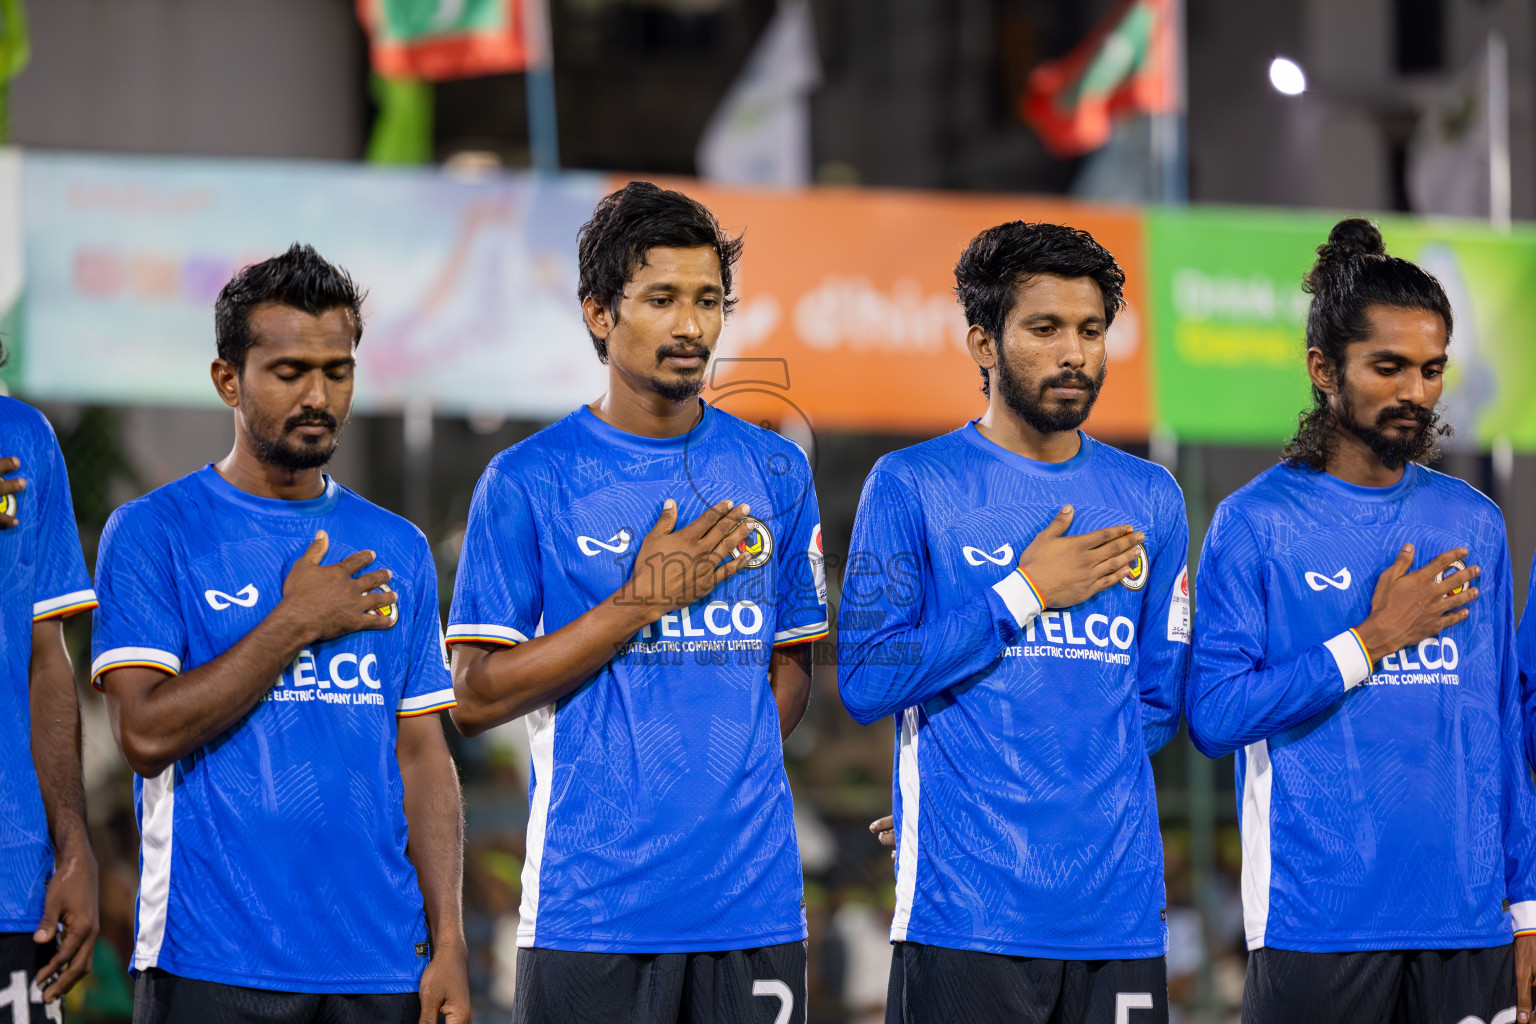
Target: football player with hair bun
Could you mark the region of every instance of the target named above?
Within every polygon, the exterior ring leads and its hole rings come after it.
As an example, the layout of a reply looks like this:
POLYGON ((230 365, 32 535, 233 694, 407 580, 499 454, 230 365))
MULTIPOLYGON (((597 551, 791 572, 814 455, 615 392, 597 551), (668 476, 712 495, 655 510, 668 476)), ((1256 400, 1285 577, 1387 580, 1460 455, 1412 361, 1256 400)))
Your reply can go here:
POLYGON ((1242 1017, 1249 1024, 1528 1021, 1536 968, 1536 792, 1523 750, 1521 688, 1515 653, 1510 560, 1501 510, 1469 485, 1426 467, 1447 427, 1438 418, 1453 324, 1451 304, 1436 278, 1407 260, 1388 255, 1376 225, 1355 217, 1336 223, 1307 277, 1306 363, 1313 398, 1278 463, 1220 503, 1206 538, 1197 579, 1198 622, 1186 711, 1192 740, 1209 757, 1234 752, 1243 847, 1242 889, 1249 956, 1242 1017))

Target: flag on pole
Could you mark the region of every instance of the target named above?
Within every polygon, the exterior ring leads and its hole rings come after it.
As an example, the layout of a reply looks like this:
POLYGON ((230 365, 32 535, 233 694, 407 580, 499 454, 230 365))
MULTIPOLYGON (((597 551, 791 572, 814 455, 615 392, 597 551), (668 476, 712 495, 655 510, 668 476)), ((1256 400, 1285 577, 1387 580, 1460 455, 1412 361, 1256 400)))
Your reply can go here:
POLYGON ((1179 104, 1174 16, 1170 0, 1124 0, 1088 37, 1066 56, 1038 65, 1030 74, 1018 108, 1024 120, 1035 130, 1053 155, 1064 158, 1083 155, 1104 146, 1112 136, 1114 118, 1133 113, 1157 114, 1174 112, 1179 104))
POLYGON ((358 16, 371 38, 371 62, 376 73, 386 78, 434 81, 524 71, 531 59, 524 0, 357 0, 358 16))
POLYGON ((715 110, 696 150, 696 164, 701 178, 719 184, 793 186, 808 184, 811 174, 811 130, 810 97, 822 79, 809 0, 782 0, 740 75, 715 110))

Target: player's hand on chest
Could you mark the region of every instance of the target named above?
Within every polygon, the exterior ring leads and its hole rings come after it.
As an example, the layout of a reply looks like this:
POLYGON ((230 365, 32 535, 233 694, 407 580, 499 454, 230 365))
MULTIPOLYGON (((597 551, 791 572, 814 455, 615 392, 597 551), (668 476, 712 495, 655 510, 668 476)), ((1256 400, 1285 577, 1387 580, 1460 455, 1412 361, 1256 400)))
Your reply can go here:
POLYGON ((549 514, 549 531, 543 543, 545 559, 553 558, 544 575, 581 582, 593 598, 601 599, 623 585, 645 586, 646 594, 669 595, 668 607, 682 607, 694 602, 742 568, 765 569, 773 559, 778 518, 771 500, 760 486, 689 485, 666 487, 648 483, 610 487, 575 499, 566 507, 549 514), (740 567, 722 576, 713 572, 739 552, 740 567), (723 492, 714 504, 702 500, 718 491, 723 492), (663 506, 669 496, 677 503, 673 511, 663 506))
POLYGON ((218 545, 212 552, 190 564, 182 601, 215 650, 227 649, 275 611, 301 626, 311 646, 352 637, 366 641, 369 633, 393 628, 399 620, 398 595, 392 587, 393 569, 374 552, 325 537, 267 535, 237 539, 218 545))
POLYGON ((1151 525, 1140 513, 1123 509, 1078 504, 1065 513, 1059 504, 996 507, 942 531, 939 550, 929 551, 935 565, 964 589, 993 584, 1006 572, 1017 567, 1025 570, 1048 608, 1068 608, 1090 603, 1138 606, 1152 567, 1145 540, 1151 525))

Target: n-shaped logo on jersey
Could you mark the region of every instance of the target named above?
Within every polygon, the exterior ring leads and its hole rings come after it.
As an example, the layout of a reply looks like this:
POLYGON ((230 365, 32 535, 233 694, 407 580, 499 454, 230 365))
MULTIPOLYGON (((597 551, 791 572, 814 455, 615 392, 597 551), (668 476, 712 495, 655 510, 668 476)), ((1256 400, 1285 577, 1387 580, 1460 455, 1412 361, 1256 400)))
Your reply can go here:
POLYGON ((988 563, 999 566, 1010 565, 1014 560, 1014 554, 1011 545, 1006 544, 990 554, 980 549, 967 545, 963 547, 963 553, 966 560, 970 565, 981 566, 988 563))
POLYGON ((582 535, 577 537, 577 545, 586 556, 591 557, 598 555, 600 550, 616 554, 622 554, 628 550, 632 537, 631 533, 626 529, 621 529, 606 542, 582 535))
POLYGON ((1321 592, 1330 587, 1342 590, 1347 590, 1352 582, 1351 574, 1347 568, 1342 568, 1330 578, 1314 571, 1305 572, 1305 579, 1312 590, 1321 592))
POLYGON ((205 591, 205 600, 215 610, 224 610, 233 605, 249 608, 254 606, 259 598, 258 589, 252 584, 248 584, 235 595, 230 595, 216 589, 209 589, 205 591))

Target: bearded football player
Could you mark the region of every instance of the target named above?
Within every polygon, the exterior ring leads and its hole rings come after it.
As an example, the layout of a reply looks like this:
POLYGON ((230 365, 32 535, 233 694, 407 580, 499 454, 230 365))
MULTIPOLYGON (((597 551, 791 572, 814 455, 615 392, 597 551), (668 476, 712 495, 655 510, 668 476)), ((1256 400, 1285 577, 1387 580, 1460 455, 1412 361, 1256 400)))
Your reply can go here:
POLYGON ((579 299, 590 339, 609 374, 606 394, 494 458, 477 486, 462 551, 449 627, 459 728, 470 735, 526 715, 534 760, 513 1017, 516 1022, 783 1022, 805 1020, 806 933, 800 865, 781 743, 804 713, 810 684, 809 642, 827 633, 817 508, 807 459, 795 443, 708 405, 700 397, 732 297, 732 274, 742 243, 722 233, 712 213, 686 195, 634 182, 602 200, 579 238, 579 299))
POLYGON ((1454 316, 1441 284, 1416 264, 1388 255, 1375 225, 1350 218, 1335 226, 1304 283, 1311 296, 1305 336, 1313 403, 1276 465, 1220 503, 1206 539, 1197 584, 1199 615, 1187 709, 1192 739, 1210 757, 1235 751, 1243 856, 1242 890, 1249 957, 1242 1018, 1252 1024, 1483 1021, 1527 1020, 1536 958, 1536 794, 1522 750, 1522 713, 1513 635, 1512 584, 1504 523, 1498 507, 1466 483, 1426 468, 1444 430, 1435 411, 1442 393, 1454 316))
POLYGON ((102 606, 95 623, 93 677, 103 692, 118 745, 133 770, 142 852, 134 953, 134 1024, 189 1024, 256 1020, 289 1024, 418 1024, 444 1015, 451 1024, 470 1021, 466 948, 461 914, 462 820, 458 782, 437 712, 454 703, 441 638, 436 571, 427 541, 412 524, 366 501, 324 473, 351 411, 363 297, 348 275, 305 245, 244 269, 221 290, 215 311, 214 389, 233 412, 236 442, 226 457, 116 510, 105 529, 98 564, 102 606))
POLYGON ((1106 334, 1123 304, 1124 275, 1114 258, 1087 233, 1058 225, 1012 222, 980 233, 956 265, 957 292, 970 325, 967 341, 990 403, 985 414, 943 437, 882 457, 864 486, 845 572, 839 621, 841 695, 852 716, 865 724, 895 715, 898 733, 893 786, 896 887, 889 1022, 1073 1022, 1168 1019, 1163 860, 1150 756, 1177 732, 1188 659, 1187 526, 1182 493, 1166 470, 1100 443, 1081 430, 1106 377, 1106 334), (883 658, 882 646, 904 644, 919 657, 883 658))

